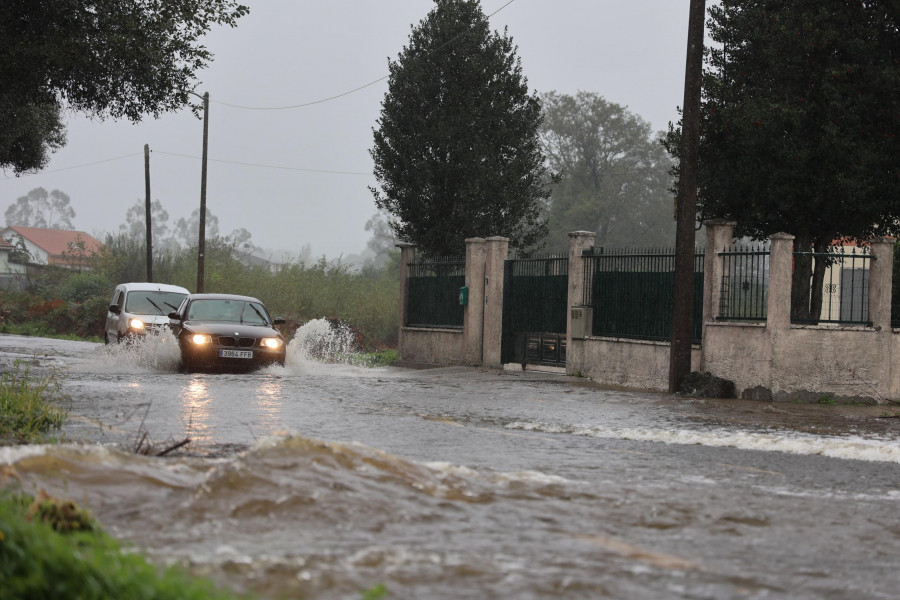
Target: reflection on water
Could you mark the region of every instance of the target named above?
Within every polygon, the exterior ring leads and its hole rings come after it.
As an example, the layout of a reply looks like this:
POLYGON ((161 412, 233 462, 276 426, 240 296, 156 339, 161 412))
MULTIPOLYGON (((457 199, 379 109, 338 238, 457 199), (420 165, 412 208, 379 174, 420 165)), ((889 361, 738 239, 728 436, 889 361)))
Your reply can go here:
POLYGON ((209 391, 206 376, 195 375, 183 389, 181 396, 182 420, 185 424, 187 435, 194 441, 201 443, 211 441, 210 410, 211 397, 209 391))
POLYGON ((256 406, 259 412, 258 421, 266 431, 276 429, 281 421, 281 415, 283 384, 280 378, 270 376, 259 383, 255 388, 256 398, 256 406))

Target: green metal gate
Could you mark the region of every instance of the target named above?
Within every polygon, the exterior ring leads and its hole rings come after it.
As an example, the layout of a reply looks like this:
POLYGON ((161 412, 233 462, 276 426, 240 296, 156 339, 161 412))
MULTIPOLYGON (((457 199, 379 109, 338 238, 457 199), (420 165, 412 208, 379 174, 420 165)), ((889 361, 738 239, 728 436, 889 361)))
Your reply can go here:
POLYGON ((538 258, 507 260, 504 265, 503 327, 501 357, 503 363, 531 364, 564 367, 566 360, 566 331, 568 304, 568 256, 551 256, 538 258))

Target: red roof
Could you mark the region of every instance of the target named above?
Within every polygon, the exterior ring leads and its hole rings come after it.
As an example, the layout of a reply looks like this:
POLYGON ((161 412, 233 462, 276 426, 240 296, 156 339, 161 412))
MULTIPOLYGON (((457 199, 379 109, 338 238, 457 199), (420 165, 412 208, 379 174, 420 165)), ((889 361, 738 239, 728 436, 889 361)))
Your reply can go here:
POLYGON ((84 254, 88 255, 98 252, 102 246, 100 242, 90 235, 84 232, 68 230, 59 230, 27 227, 11 226, 2 231, 13 231, 26 240, 37 246, 52 256, 59 256, 70 249, 70 245, 79 242, 84 242, 84 254))

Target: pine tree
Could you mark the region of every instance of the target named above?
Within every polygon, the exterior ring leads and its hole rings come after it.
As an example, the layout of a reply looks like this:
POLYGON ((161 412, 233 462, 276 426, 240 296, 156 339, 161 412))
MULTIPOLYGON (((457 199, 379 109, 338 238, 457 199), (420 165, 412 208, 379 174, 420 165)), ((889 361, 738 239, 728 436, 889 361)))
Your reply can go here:
POLYGON ((546 170, 538 135, 542 114, 537 94, 529 94, 515 46, 507 33, 490 33, 488 21, 476 0, 436 0, 436 7, 412 31, 408 42, 395 61, 389 61, 389 90, 384 99, 371 153, 379 188, 371 188, 378 207, 391 213, 391 225, 401 240, 417 244, 428 255, 462 254, 466 237, 508 236, 512 247, 526 249, 539 243, 548 232, 543 215, 551 174, 546 170))
MULTIPOLYGON (((836 239, 860 239, 896 233, 900 207, 900 13, 894 0, 727 0, 709 9, 709 35, 716 43, 707 48, 707 67, 703 76, 698 213, 702 219, 725 218, 737 220, 739 233, 761 238, 783 230, 795 236, 795 249, 826 251, 836 239)), ((794 317, 806 318, 817 313, 821 298, 809 296, 820 292, 826 261, 817 261, 814 275, 807 256, 796 265, 792 309, 794 317)), ((670 131, 669 150, 677 149, 678 130, 670 131)))

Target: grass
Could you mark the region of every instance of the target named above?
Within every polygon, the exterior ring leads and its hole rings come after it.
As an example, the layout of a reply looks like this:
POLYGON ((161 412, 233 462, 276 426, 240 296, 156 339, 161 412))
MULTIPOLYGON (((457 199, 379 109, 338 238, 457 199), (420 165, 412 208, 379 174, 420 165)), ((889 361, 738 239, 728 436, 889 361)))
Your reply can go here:
POLYGON ((389 366, 398 360, 398 351, 395 349, 387 349, 379 351, 355 354, 348 357, 350 364, 367 367, 382 367, 389 366))
POLYGON ((60 598, 77 598, 85 600, 124 598, 136 600, 189 600, 230 599, 242 597, 216 588, 210 581, 191 577, 174 567, 163 569, 150 563, 140 555, 123 551, 117 541, 105 534, 89 514, 70 501, 62 501, 43 494, 37 498, 0 491, 0 581, 4 581, 1 595, 5 600, 48 600, 60 598))
POLYGON ((103 340, 96 336, 81 337, 73 333, 58 333, 54 332, 48 327, 41 323, 28 322, 16 324, 4 324, 0 325, 0 334, 21 335, 21 336, 38 337, 76 341, 84 341, 100 343, 103 340))
POLYGON ((67 414, 56 406, 55 400, 59 391, 59 384, 54 376, 33 376, 27 367, 23 369, 20 362, 16 361, 13 368, 0 375, 0 442, 9 441, 16 443, 30 443, 42 440, 49 431, 61 427, 67 414))

